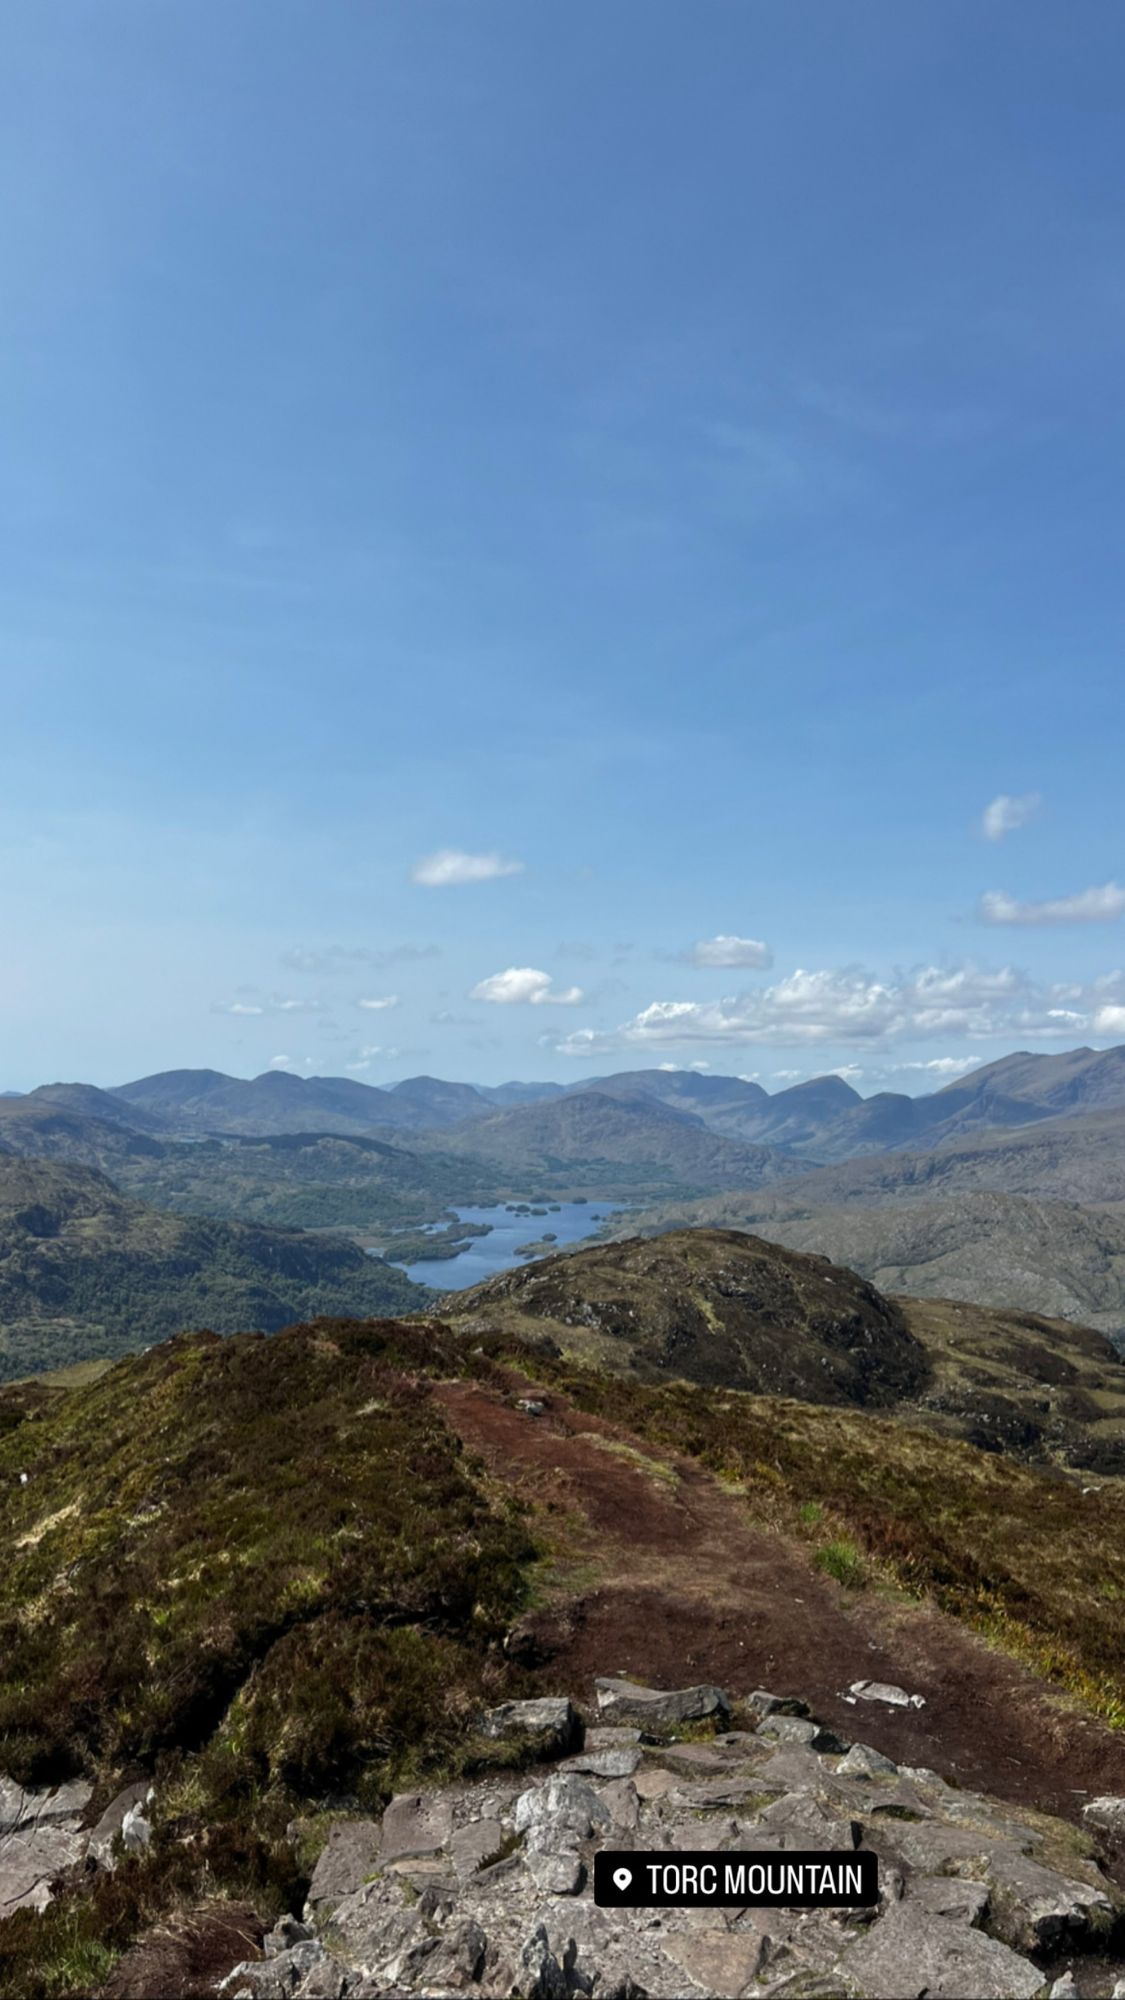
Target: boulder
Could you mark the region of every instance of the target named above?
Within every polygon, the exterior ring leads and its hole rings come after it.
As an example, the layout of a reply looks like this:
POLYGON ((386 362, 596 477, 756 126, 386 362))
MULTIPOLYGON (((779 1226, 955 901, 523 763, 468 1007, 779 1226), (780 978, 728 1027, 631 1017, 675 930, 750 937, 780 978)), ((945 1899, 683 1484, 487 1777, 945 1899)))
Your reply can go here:
POLYGON ((1102 1889, 1065 1876, 1014 1849, 1002 1847, 989 1854, 984 1872, 991 1891, 990 1926, 997 1936, 1018 1950, 1057 1952, 1076 1945, 1089 1946, 1108 1934, 1114 1923, 1115 1910, 1108 1894, 1102 1889))
POLYGON ((899 1767, 890 1759, 868 1745, 857 1743, 852 1745, 837 1767, 836 1772, 837 1777, 857 1777, 864 1778, 897 1776, 899 1767))
POLYGON ((336 1822, 332 1827, 312 1874, 306 1907, 311 1912, 329 1911, 337 1904, 360 1889, 376 1867, 380 1837, 378 1825, 370 1819, 356 1818, 336 1822))
POLYGON ((478 1726, 481 1734, 493 1740, 509 1737, 522 1738, 543 1757, 560 1756, 579 1748, 583 1739, 582 1720, 569 1699, 564 1697, 545 1698, 506 1702, 486 1712, 480 1719, 478 1726))
POLYGON ((545 1925, 539 1924, 520 1950, 515 1981, 512 1988, 513 2000, 569 2000, 570 1985, 562 1966, 552 1950, 545 1925))
POLYGON ((764 1740, 787 1746, 805 1746, 829 1754, 840 1753, 848 1746, 832 1732, 812 1719, 774 1711, 758 1725, 757 1735, 764 1740))
POLYGON ((1083 1819, 1089 1827, 1125 1836, 1125 1797, 1106 1795, 1089 1800, 1082 1808, 1083 1819))
POLYGON ((609 1825, 609 1811, 593 1787, 582 1777, 573 1774, 552 1776, 545 1784, 528 1788, 515 1800, 514 1823, 517 1832, 529 1831, 534 1827, 542 1827, 559 1849, 573 1847, 590 1837, 596 1830, 609 1825))
POLYGON ((140 1808, 153 1797, 153 1788, 146 1780, 127 1787, 110 1802, 90 1833, 87 1851, 101 1866, 109 1868, 113 1865, 113 1844, 122 1831, 125 1820, 134 1808, 140 1808))
POLYGON ((449 1798, 438 1792, 398 1794, 394 1797, 384 1811, 381 1825, 378 1860, 382 1866, 393 1866, 396 1862, 429 1857, 440 1853, 449 1842, 453 1829, 452 1805, 449 1798))
POLYGON ((757 1689, 746 1698, 745 1706, 759 1721, 770 1715, 779 1714, 807 1717, 810 1712, 807 1702, 791 1696, 780 1696, 765 1690, 757 1689))
POLYGON ((962 1923, 933 1913, 908 1899, 894 1904, 847 1953, 847 1976, 869 2000, 963 2000, 970 1994, 977 2000, 1034 2000, 1044 1983, 1039 1968, 1004 1944, 962 1923))
POLYGON ((727 1695, 714 1686, 698 1685, 679 1690, 658 1690, 611 1678, 597 1678, 595 1686, 599 1714, 607 1720, 635 1724, 641 1727, 662 1727, 714 1717, 725 1722, 731 1712, 727 1695))

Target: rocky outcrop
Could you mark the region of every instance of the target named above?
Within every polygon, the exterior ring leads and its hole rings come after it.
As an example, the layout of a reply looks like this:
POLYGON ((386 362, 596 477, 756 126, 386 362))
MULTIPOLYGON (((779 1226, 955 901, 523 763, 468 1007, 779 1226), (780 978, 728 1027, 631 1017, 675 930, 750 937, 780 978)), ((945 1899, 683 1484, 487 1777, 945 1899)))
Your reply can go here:
POLYGON ((730 1728, 731 1705, 719 1690, 647 1690, 605 1681, 597 1687, 602 1713, 629 1702, 639 1725, 594 1726, 583 1753, 532 1773, 508 1771, 391 1801, 380 1823, 336 1820, 313 1879, 304 1928, 294 1919, 270 1935, 265 1960, 239 1967, 223 1984, 224 2000, 372 2000, 382 1994, 472 1995, 481 2000, 679 2000, 741 1995, 839 1995, 854 2000, 934 2000, 971 1993, 983 2000, 1032 2000, 1050 1990, 1066 1995, 1073 1954, 1093 1951, 1082 1992, 1109 1995, 1125 1965, 1111 1956, 1121 1933, 1122 1897, 1098 1867, 1092 1838, 1065 1824, 950 1786, 931 1770, 902 1767, 868 1743, 844 1744, 799 1711, 804 1704, 760 1691, 734 1714, 753 1726, 730 1728), (592 1865, 597 1848, 638 1851, 873 1851, 878 1857, 879 1900, 863 1911, 608 1909, 593 1904, 592 1865), (701 1693, 717 1733, 699 1741, 695 1717, 701 1693), (674 1741, 676 1709, 686 1712, 692 1740, 674 1741))

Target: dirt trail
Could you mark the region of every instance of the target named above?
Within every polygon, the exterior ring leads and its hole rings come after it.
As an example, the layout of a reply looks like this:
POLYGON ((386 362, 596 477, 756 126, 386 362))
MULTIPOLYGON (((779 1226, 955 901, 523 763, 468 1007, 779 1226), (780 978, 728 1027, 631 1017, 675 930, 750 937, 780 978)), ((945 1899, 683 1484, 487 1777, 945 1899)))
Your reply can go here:
POLYGON ((1074 1819, 1088 1795, 1125 1791, 1125 1736, 1074 1710, 1041 1680, 938 1612, 884 1600, 873 1592, 852 1596, 814 1569, 801 1547, 753 1525, 740 1498, 691 1461, 665 1453, 663 1478, 644 1442, 513 1376, 512 1391, 547 1402, 540 1418, 521 1411, 497 1391, 461 1381, 438 1385, 435 1392, 452 1426, 493 1472, 537 1506, 560 1513, 567 1543, 589 1585, 529 1623, 542 1656, 542 1688, 591 1695, 594 1675, 623 1673, 666 1686, 707 1679, 741 1696, 758 1686, 803 1696, 822 1720, 904 1762, 929 1766, 962 1784, 1074 1819), (842 1692, 860 1678, 893 1682, 926 1698, 921 1711, 846 1701, 842 1692))

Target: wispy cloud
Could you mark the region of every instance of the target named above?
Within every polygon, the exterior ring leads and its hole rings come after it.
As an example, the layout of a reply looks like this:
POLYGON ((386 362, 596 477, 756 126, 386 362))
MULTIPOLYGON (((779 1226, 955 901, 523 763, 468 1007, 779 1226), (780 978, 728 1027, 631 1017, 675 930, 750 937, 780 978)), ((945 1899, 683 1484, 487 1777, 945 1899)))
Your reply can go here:
POLYGON ((358 998, 355 1004, 363 1010, 378 1012, 391 1009, 399 1005, 399 996, 395 994, 389 995, 358 998))
POLYGON ((1034 901, 1021 901, 1001 891, 987 892, 981 899, 978 913, 982 921, 994 925, 1028 926, 1113 921, 1125 914, 1125 889, 1111 881, 1103 885, 1091 887, 1062 898, 1034 901))
POLYGON ((281 963, 286 970, 309 974, 343 975, 362 965, 378 970, 386 969, 395 964, 426 960, 441 955, 437 944, 402 944, 384 948, 348 947, 332 944, 318 948, 294 947, 282 954, 281 963))
POLYGON ((704 968, 746 968, 765 969, 773 963, 773 956, 769 947, 762 941, 729 934, 719 934, 712 938, 700 941, 677 955, 680 961, 704 968))
POLYGON ((574 986, 560 992, 554 990, 551 976, 542 970, 526 967, 513 967, 484 979, 472 989, 469 998, 495 1004, 578 1005, 584 997, 581 988, 574 986))
POLYGON ((657 999, 614 1030, 580 1030, 556 1044, 560 1054, 577 1057, 609 1054, 621 1049, 709 1045, 794 1047, 831 1043, 876 1048, 903 1040, 962 1036, 972 1039, 1008 1035, 1023 1039, 1065 1037, 1087 1029, 1094 1005, 1107 1008, 1123 996, 1107 988, 1043 987, 1014 966, 991 971, 970 964, 955 968, 924 967, 885 981, 857 968, 798 970, 773 984, 710 1002, 657 999))
POLYGON ((281 1016, 299 1014, 318 1014, 324 1012, 325 1004, 321 999, 312 996, 300 997, 272 994, 267 996, 255 993, 252 988, 246 996, 230 1002, 215 1002, 211 1012, 243 1017, 281 1016))
POLYGON ((514 875, 523 871, 525 865, 522 861, 505 858, 495 852, 473 854, 453 849, 442 849, 418 861, 410 871, 410 879, 416 884, 428 887, 444 887, 475 883, 514 875))
POLYGON ((1042 802, 1040 793, 1029 793, 1018 796, 1001 794, 991 801, 982 814, 981 830, 985 837, 994 842, 1004 839, 1005 835, 1026 825, 1037 814, 1042 802))

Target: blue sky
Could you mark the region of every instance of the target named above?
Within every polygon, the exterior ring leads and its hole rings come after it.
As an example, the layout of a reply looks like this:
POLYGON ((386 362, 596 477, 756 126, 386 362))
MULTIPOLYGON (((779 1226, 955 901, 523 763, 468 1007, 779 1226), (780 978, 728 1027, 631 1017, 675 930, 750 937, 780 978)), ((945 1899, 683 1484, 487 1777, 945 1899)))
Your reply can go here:
POLYGON ((107 1084, 169 1065, 355 1074, 376 1083, 421 1070, 488 1081, 692 1061, 777 1083, 838 1066, 865 1090, 924 1087, 1008 1049, 1125 1041, 1120 771, 1125 703, 1121 523, 1125 18, 1116 6, 850 4, 660 0, 378 0, 9 0, 0 93, 0 557, 5 588, 0 657, 0 1085, 76 1076, 107 1084))

